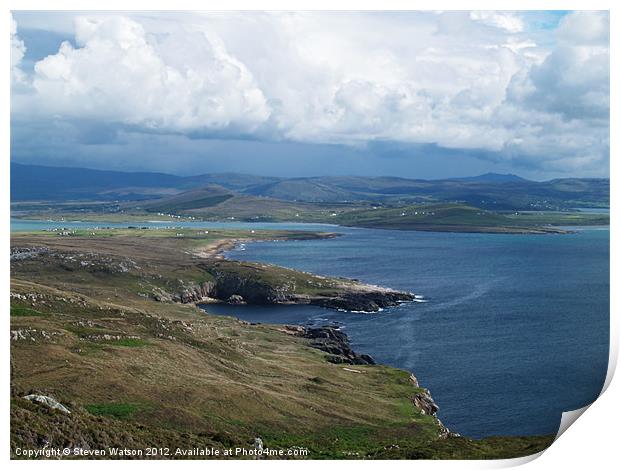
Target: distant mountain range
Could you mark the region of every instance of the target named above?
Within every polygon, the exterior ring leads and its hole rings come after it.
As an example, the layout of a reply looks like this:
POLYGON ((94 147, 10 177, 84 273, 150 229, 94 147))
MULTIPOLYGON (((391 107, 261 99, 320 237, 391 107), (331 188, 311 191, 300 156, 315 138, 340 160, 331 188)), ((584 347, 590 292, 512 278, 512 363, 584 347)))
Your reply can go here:
POLYGON ((524 182, 528 180, 513 174, 486 173, 485 174, 477 176, 454 178, 451 180, 468 181, 489 182, 494 183, 517 182, 524 182))
POLYGON ((108 171, 78 168, 51 167, 11 163, 11 201, 141 201, 141 206, 153 208, 196 208, 202 204, 216 205, 234 197, 252 200, 265 198, 290 202, 336 204, 366 202, 393 205, 438 201, 461 202, 480 207, 502 209, 542 209, 609 205, 609 179, 577 178, 558 179, 542 182, 530 181, 515 175, 490 173, 473 177, 428 180, 393 177, 365 177, 355 176, 287 178, 259 176, 233 173, 218 173, 184 177, 161 173, 108 171))

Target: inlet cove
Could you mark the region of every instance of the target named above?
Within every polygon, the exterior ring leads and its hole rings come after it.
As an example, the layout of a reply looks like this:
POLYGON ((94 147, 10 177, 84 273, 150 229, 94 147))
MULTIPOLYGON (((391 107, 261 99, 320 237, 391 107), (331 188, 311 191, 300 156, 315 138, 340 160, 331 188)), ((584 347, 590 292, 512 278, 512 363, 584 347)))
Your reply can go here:
POLYGON ((371 355, 376 361, 414 372, 422 384, 430 389, 439 407, 438 415, 447 427, 468 436, 516 435, 553 433, 557 428, 563 411, 580 408, 596 399, 604 381, 607 366, 609 321, 608 268, 609 232, 607 228, 577 229, 573 234, 548 236, 399 232, 339 228, 343 236, 325 241, 301 241, 293 243, 248 243, 228 253, 227 258, 242 261, 254 260, 332 276, 343 276, 414 293, 417 301, 386 308, 368 316, 308 306, 202 305, 207 312, 234 316, 251 322, 297 324, 311 327, 334 325, 346 332, 354 349, 371 355))

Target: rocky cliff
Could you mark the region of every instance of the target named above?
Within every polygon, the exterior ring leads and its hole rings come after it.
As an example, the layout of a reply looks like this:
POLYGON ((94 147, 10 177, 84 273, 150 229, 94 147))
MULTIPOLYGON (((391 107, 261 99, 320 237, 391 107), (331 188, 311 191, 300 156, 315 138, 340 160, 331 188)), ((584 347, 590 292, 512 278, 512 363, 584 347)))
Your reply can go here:
MULTIPOLYGON (((309 339, 309 346, 328 353, 327 361, 337 364, 366 365, 375 365, 376 363, 370 355, 357 353, 351 348, 348 336, 335 325, 327 325, 315 328, 286 325, 283 331, 289 334, 309 339)), ((429 390, 420 386, 415 375, 411 373, 409 380, 417 390, 411 397, 411 402, 421 413, 432 417, 440 430, 439 437, 443 439, 451 436, 455 437, 459 435, 452 432, 444 426, 437 415, 439 408, 431 395, 429 390)))
POLYGON ((217 260, 203 263, 201 267, 211 280, 198 284, 187 285, 181 292, 170 295, 160 292, 153 293, 156 300, 172 300, 184 303, 197 303, 212 300, 235 303, 264 304, 310 304, 330 308, 363 312, 372 312, 407 301, 415 300, 414 294, 366 284, 347 279, 325 277, 275 266, 256 263, 245 263, 228 260, 217 260))
POLYGON ((366 365, 376 365, 374 360, 369 354, 357 354, 351 347, 349 341, 348 336, 340 330, 337 326, 333 325, 311 328, 287 325, 284 330, 287 333, 309 339, 310 341, 309 345, 312 347, 328 353, 327 360, 332 363, 339 364, 366 365))

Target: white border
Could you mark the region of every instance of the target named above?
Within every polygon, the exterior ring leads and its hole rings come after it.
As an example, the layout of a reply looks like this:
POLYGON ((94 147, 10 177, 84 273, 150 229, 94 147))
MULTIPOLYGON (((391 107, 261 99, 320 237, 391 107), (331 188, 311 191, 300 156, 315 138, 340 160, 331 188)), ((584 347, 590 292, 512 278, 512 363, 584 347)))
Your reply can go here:
MULTIPOLYGON (((454 0, 436 0, 431 3, 418 1, 394 0, 348 2, 344 0, 297 0, 293 1, 275 0, 230 0, 223 2, 188 0, 151 0, 147 3, 136 0, 94 0, 87 2, 76 0, 56 0, 52 2, 41 0, 5 0, 3 4, 0 25, 1 37, 6 38, 1 59, 3 78, 0 132, 3 151, 1 197, 6 212, 0 223, 3 236, 3 264, 2 277, 5 333, 9 328, 10 320, 8 312, 10 276, 8 255, 10 240, 9 214, 10 210, 9 175, 10 133, 9 28, 9 10, 266 10, 486 10, 610 10, 611 22, 611 83, 618 83, 618 60, 613 58, 618 50, 617 14, 620 9, 613 0, 505 0, 501 2, 485 0, 458 1, 454 0)), ((551 465, 558 468, 609 467, 611 462, 618 461, 616 429, 620 399, 620 387, 617 382, 611 383, 618 357, 618 297, 615 290, 618 286, 617 280, 618 254, 614 244, 616 238, 615 217, 612 213, 611 242, 611 313, 611 335, 609 368, 603 394, 579 420, 579 424, 574 426, 538 458, 532 457, 500 461, 392 461, 389 465, 404 468, 496 468, 520 465, 530 461, 529 468, 547 468, 551 465)), ((11 461, 10 465, 23 468, 73 466, 108 466, 111 462, 23 461, 11 461)), ((1 376, 5 394, 4 404, 8 404, 9 382, 9 337, 4 333, 1 376)), ((617 158, 617 144, 613 133, 617 130, 617 92, 611 87, 611 155, 617 158)), ((261 468, 292 466, 311 468, 325 465, 318 461, 298 462, 254 461, 253 465, 261 468)), ((9 406, 1 406, 2 423, 1 432, 5 460, 9 460, 9 406)), ((193 468, 218 467, 238 468, 244 465, 242 461, 217 462, 193 461, 184 464, 193 468)), ((118 462, 113 465, 141 468, 182 465, 178 462, 143 461, 139 462, 118 462)), ((338 461, 338 468, 385 465, 380 462, 338 461)), ((618 194, 612 184, 611 205, 614 210, 618 205, 618 194)), ((611 157, 611 181, 616 182, 617 165, 611 157)))

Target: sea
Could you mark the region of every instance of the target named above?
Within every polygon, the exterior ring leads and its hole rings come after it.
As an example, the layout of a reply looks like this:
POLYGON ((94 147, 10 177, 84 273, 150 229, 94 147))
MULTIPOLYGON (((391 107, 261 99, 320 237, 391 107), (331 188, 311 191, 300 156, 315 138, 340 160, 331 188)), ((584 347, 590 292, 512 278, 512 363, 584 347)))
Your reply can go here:
POLYGON ((423 301, 406 303, 371 314, 351 313, 311 306, 207 305, 208 314, 227 315, 253 322, 310 325, 337 324, 348 335, 355 351, 372 355, 376 361, 413 372, 422 386, 428 388, 439 406, 438 418, 452 431, 474 438, 502 435, 537 435, 557 432, 562 412, 587 406, 598 397, 606 377, 609 351, 610 289, 610 233, 608 227, 572 228, 575 233, 547 235, 483 234, 400 231, 340 227, 320 224, 272 224, 183 222, 113 223, 28 221, 11 220, 11 231, 67 227, 119 226, 184 227, 318 230, 336 232, 343 236, 331 239, 276 242, 254 242, 238 246, 226 254, 232 259, 270 263, 325 275, 340 276, 415 293, 423 301))

